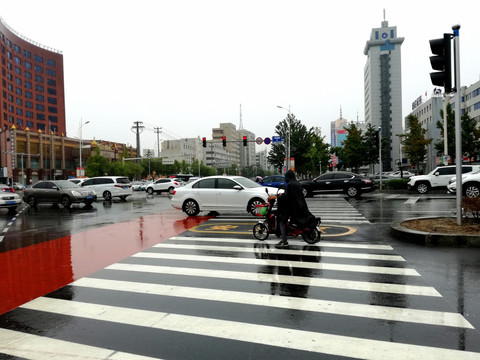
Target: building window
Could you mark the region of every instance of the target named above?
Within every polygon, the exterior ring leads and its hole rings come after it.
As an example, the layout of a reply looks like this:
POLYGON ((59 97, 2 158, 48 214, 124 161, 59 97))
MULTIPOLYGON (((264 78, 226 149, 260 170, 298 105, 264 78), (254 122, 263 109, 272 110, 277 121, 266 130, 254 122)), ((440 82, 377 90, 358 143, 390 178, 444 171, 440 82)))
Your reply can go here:
POLYGON ((47 89, 47 93, 51 95, 55 95, 57 94, 56 89, 48 88, 47 89))
POLYGON ((50 107, 49 105, 48 110, 48 112, 51 113, 57 113, 57 108, 55 107, 50 107))
POLYGON ((42 57, 38 55, 34 55, 35 62, 36 61, 42 63, 43 63, 43 59, 42 57))
POLYGON ((31 53, 28 51, 24 49, 23 52, 23 56, 27 58, 31 58, 31 53))
POLYGON ((41 130, 45 130, 45 124, 37 123, 37 129, 41 130))
POLYGON ((55 60, 49 59, 47 59, 46 62, 47 65, 54 67, 56 66, 56 64, 55 60))
POLYGON ((54 123, 58 122, 58 120, 57 116, 50 115, 49 114, 48 119, 50 122, 56 122, 54 123))
POLYGON ((44 87, 41 85, 36 85, 35 87, 36 91, 41 92, 45 91, 44 90, 44 87))
POLYGON ((28 91, 25 91, 25 97, 28 98, 32 98, 32 93, 28 91))
POLYGON ((41 66, 35 65, 34 68, 35 71, 41 73, 43 73, 43 68, 41 66))
POLYGON ((21 53, 21 49, 18 45, 14 45, 14 51, 17 53, 21 53))
POLYGON ((22 72, 20 68, 19 67, 15 67, 15 73, 19 75, 21 75, 22 72))
POLYGON ((22 116, 23 116, 23 110, 19 108, 16 108, 16 114, 22 116))
POLYGON ((15 80, 16 84, 21 86, 22 84, 22 80, 20 78, 16 77, 15 80))
POLYGON ((27 81, 24 82, 24 87, 30 89, 32 89, 32 83, 27 81))
POLYGON ((21 98, 16 98, 16 104, 22 106, 23 102, 21 98))
POLYGON ((18 95, 22 95, 22 90, 21 89, 16 87, 15 89, 15 93, 18 95))
POLYGON ((36 110, 42 111, 46 110, 45 109, 44 105, 40 104, 36 104, 36 110))
POLYGON ((57 100, 56 98, 48 97, 47 99, 48 103, 53 104, 57 104, 57 100))
POLYGON ((15 56, 14 59, 15 63, 19 65, 21 65, 21 59, 17 56, 15 56))
MULTIPOLYGON (((26 117, 29 118, 33 118, 33 112, 29 111, 26 111, 26 117)), ((31 127, 33 126, 33 122, 32 125, 28 125, 29 122, 27 120, 27 126, 31 127)))
POLYGON ((24 74, 25 78, 30 79, 32 79, 32 73, 25 71, 24 74))
POLYGON ((17 125, 23 127, 23 120, 18 118, 17 119, 17 125))
POLYGON ((56 86, 56 80, 52 79, 47 79, 47 85, 54 86, 56 86))
POLYGON ((39 94, 36 94, 36 100, 40 102, 43 102, 44 100, 44 96, 39 94))
POLYGON ((30 62, 24 61, 24 66, 26 69, 30 69, 32 68, 32 64, 30 62))
POLYGON ((33 108, 33 103, 29 101, 25 101, 25 107, 28 108, 33 108))
POLYGON ((37 120, 45 120, 45 115, 43 114, 37 113, 36 116, 37 120))
POLYGON ((42 83, 44 82, 44 80, 42 76, 38 75, 36 75, 35 78, 36 81, 42 83))
POLYGON ((53 70, 47 68, 46 73, 47 71, 47 75, 55 77, 53 76, 56 76, 56 72, 53 70))

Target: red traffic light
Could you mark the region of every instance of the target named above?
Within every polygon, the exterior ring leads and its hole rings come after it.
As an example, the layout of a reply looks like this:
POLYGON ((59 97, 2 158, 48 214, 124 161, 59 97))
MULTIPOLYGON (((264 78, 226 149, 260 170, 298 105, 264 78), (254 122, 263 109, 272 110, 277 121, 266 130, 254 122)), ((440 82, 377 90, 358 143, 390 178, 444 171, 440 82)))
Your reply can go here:
POLYGON ((222 138, 222 144, 224 148, 226 145, 226 138, 224 135, 222 138))
POLYGON ((206 145, 206 137, 203 137, 202 140, 202 145, 205 149, 206 145))
POLYGON ((243 146, 247 146, 247 136, 243 136, 243 146))

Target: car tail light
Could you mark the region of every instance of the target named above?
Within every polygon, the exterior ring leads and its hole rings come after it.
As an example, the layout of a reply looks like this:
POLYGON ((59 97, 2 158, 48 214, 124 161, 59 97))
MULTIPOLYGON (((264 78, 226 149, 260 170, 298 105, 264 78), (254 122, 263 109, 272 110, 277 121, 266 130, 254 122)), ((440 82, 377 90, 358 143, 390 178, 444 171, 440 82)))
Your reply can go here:
POLYGON ((172 192, 172 195, 175 195, 176 191, 175 188, 172 192))
POLYGON ((179 183, 178 182, 174 182, 175 185, 178 186, 179 186, 179 183))
POLYGON ((363 181, 367 184, 373 183, 372 182, 372 180, 368 179, 364 179, 363 181))

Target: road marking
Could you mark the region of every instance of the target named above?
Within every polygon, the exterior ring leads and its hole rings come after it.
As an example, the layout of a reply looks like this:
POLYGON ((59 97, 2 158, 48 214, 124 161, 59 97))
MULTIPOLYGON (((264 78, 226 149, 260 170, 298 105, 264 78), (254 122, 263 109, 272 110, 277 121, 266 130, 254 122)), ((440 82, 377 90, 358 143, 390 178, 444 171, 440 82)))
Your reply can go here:
POLYGON ((232 303, 291 309, 358 317, 380 319, 390 321, 397 321, 473 329, 475 328, 460 314, 449 312, 398 308, 386 306, 359 304, 328 300, 308 299, 286 296, 266 295, 266 294, 204 288, 179 286, 148 283, 139 283, 127 281, 105 279, 83 278, 71 284, 76 286, 153 295, 169 296, 211 301, 219 301, 232 303))
POLYGON ((143 252, 132 255, 132 257, 143 258, 173 260, 221 263, 276 266, 304 268, 310 269, 354 272, 408 276, 421 276, 416 270, 407 268, 383 267, 326 263, 307 262, 299 261, 268 259, 246 258, 228 258, 215 256, 199 255, 188 255, 164 253, 143 252))
MULTIPOLYGON (((354 337, 312 332, 290 328, 283 328, 224 320, 212 319, 196 316, 191 316, 105 305, 83 303, 69 300, 61 300, 49 298, 39 298, 21 306, 27 309, 102 321, 124 324, 212 337, 280 347, 336 356, 351 357, 354 353, 358 357, 374 360, 384 360, 387 356, 389 360, 404 360, 423 359, 427 360, 450 359, 463 360, 478 359, 478 353, 456 350, 398 343, 387 341, 365 339, 354 337)), ((36 347, 25 341, 22 347, 38 351, 36 347)), ((67 354, 72 350, 64 349, 67 354)), ((13 345, 18 346, 18 340, 13 345)))
POLYGON ((334 288, 339 289, 397 294, 423 296, 442 297, 433 287, 413 285, 394 284, 369 282, 350 280, 343 280, 323 278, 311 278, 299 276, 257 273, 250 273, 235 271, 214 270, 176 267, 145 265, 117 263, 109 266, 105 269, 111 270, 130 271, 159 274, 165 274, 214 278, 248 281, 289 284, 320 287, 334 288))
POLYGON ((405 204, 414 204, 421 198, 419 197, 413 197, 411 198, 410 198, 403 203, 405 204))
POLYGON ((53 359, 71 360, 86 359, 109 359, 116 360, 137 359, 142 360, 159 359, 127 353, 115 350, 91 346, 57 339, 4 329, 0 328, 0 337, 2 341, 1 353, 20 358, 36 360, 53 359))
MULTIPOLYGON (((393 251, 393 247, 389 245, 375 244, 348 243, 346 242, 334 242, 322 241, 314 245, 324 247, 329 247, 348 248, 361 249, 380 250, 393 251)), ((184 241, 194 241, 211 242, 234 243, 248 243, 255 244, 260 242, 256 239, 230 238, 199 237, 179 236, 174 236, 169 239, 173 241, 177 240, 184 241)))

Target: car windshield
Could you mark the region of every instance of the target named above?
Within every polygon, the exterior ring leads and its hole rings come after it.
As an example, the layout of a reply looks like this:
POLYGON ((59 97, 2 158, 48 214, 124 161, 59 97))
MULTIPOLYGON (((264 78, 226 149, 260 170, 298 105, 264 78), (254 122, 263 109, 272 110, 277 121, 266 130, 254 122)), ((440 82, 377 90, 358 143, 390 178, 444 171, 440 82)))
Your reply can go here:
POLYGON ((246 188, 250 188, 263 187, 260 184, 250 179, 243 177, 235 177, 233 179, 246 188))
POLYGON ((61 182, 56 182, 56 184, 59 188, 63 189, 74 188, 78 188, 80 187, 76 184, 70 181, 59 181, 61 182))
POLYGON ((117 183, 122 184, 130 184, 130 180, 129 179, 125 177, 126 178, 117 178, 117 183))

